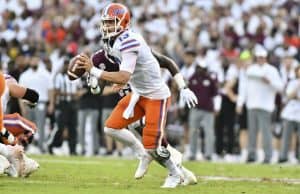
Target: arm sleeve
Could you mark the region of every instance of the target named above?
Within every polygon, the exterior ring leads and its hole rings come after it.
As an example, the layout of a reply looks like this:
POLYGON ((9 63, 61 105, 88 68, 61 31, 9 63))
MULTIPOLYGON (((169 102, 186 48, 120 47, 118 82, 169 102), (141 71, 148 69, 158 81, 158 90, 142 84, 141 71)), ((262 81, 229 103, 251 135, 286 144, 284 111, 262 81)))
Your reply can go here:
POLYGON ((275 68, 272 72, 272 76, 269 77, 270 85, 278 92, 282 92, 284 88, 284 84, 279 74, 279 73, 275 68))
POLYGON ((137 60, 137 54, 133 52, 124 52, 126 53, 122 53, 122 61, 120 67, 120 71, 126 71, 132 73, 134 72, 137 60))

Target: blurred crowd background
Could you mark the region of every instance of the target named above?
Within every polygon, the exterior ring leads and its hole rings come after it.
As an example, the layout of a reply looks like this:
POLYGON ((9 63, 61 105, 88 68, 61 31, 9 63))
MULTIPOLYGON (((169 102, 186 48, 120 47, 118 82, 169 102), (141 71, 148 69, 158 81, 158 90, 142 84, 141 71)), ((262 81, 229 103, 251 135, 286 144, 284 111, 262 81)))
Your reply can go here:
MULTIPOLYGON (((179 101, 179 94, 175 84, 166 70, 162 69, 162 75, 171 88, 173 95, 166 128, 170 143, 180 149, 187 160, 204 160, 234 162, 255 162, 274 163, 281 162, 298 163, 300 130, 300 71, 299 67, 300 57, 300 3, 296 0, 168 0, 125 0, 117 2, 126 4, 132 14, 131 27, 142 34, 152 48, 170 57, 175 60, 188 84, 198 97, 199 105, 190 111, 179 101)), ((37 123, 38 129, 34 143, 28 147, 27 151, 33 153, 93 155, 106 155, 123 156, 132 155, 131 150, 115 142, 103 133, 103 123, 119 99, 119 95, 106 91, 103 96, 93 95, 88 90, 85 79, 70 82, 67 78, 66 71, 70 58, 81 52, 93 53, 101 48, 101 34, 99 29, 101 9, 111 1, 98 0, 0 0, 0 61, 3 71, 12 75, 23 85, 38 90, 41 100, 35 108, 30 109, 15 99, 11 99, 8 112, 17 112, 37 123)))

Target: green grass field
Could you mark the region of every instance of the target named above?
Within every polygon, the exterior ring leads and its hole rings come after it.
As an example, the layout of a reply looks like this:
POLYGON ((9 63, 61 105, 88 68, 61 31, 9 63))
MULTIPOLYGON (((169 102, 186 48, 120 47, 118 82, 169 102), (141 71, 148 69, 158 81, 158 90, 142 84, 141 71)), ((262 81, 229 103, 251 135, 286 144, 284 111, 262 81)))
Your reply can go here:
POLYGON ((45 194, 92 194, 96 193, 99 194, 110 193, 115 194, 119 193, 138 194, 159 194, 170 193, 174 194, 178 193, 191 194, 253 194, 274 194, 281 193, 288 194, 292 193, 296 194, 300 194, 300 165, 296 166, 274 165, 265 165, 225 164, 219 164, 200 162, 185 162, 185 166, 194 171, 198 178, 198 184, 174 189, 161 189, 160 186, 163 182, 166 175, 166 170, 154 163, 152 163, 147 175, 141 180, 136 181, 133 177, 138 161, 134 160, 95 157, 91 158, 77 157, 36 156, 34 157, 40 164, 40 170, 28 178, 23 178, 19 179, 4 176, 0 176, 0 182, 1 194, 34 194, 38 193, 45 194))

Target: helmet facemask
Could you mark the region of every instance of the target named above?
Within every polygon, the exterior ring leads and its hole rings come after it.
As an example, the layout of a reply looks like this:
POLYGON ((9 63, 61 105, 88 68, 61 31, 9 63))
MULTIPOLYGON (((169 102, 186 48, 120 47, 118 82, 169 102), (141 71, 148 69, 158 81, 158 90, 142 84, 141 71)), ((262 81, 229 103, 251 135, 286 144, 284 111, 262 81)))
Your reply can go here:
POLYGON ((120 25, 121 21, 119 18, 115 17, 103 17, 101 20, 101 26, 100 26, 103 39, 109 39, 119 34, 123 29, 124 28, 120 25))

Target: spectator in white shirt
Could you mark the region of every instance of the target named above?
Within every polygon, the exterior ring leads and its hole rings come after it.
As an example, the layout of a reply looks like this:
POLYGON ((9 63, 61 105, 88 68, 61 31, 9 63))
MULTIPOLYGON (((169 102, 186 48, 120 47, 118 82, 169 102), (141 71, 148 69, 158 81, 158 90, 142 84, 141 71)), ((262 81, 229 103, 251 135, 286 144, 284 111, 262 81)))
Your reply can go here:
POLYGON ((269 64, 268 64, 266 59, 267 55, 267 51, 262 47, 258 47, 255 51, 256 63, 252 65, 247 69, 246 73, 246 77, 243 84, 245 84, 244 89, 239 97, 238 102, 238 107, 242 107, 244 101, 248 110, 248 119, 249 137, 248 152, 249 150, 248 158, 248 162, 254 162, 256 158, 256 148, 257 136, 258 130, 261 130, 263 137, 263 147, 265 155, 264 163, 269 163, 272 156, 272 144, 271 121, 271 115, 275 108, 275 97, 277 92, 282 92, 284 85, 276 68, 269 64))
POLYGON ((38 144, 41 152, 45 152, 45 146, 44 148, 45 138, 45 128, 46 112, 53 112, 54 106, 53 97, 52 99, 53 85, 50 73, 45 68, 38 65, 40 60, 38 57, 32 57, 30 64, 30 68, 21 74, 20 77, 19 83, 24 86, 29 87, 35 90, 39 93, 39 101, 36 107, 32 109, 25 107, 23 115, 30 120, 36 123, 38 128, 38 144))
POLYGON ((298 139, 300 136, 300 67, 298 66, 295 71, 297 78, 293 80, 289 81, 286 91, 286 95, 288 99, 288 102, 284 108, 281 114, 281 118, 283 119, 283 132, 281 145, 280 158, 279 162, 284 162, 288 161, 292 163, 298 163, 298 160, 296 158, 295 150, 289 150, 291 142, 291 137, 295 129, 298 133, 298 139))

